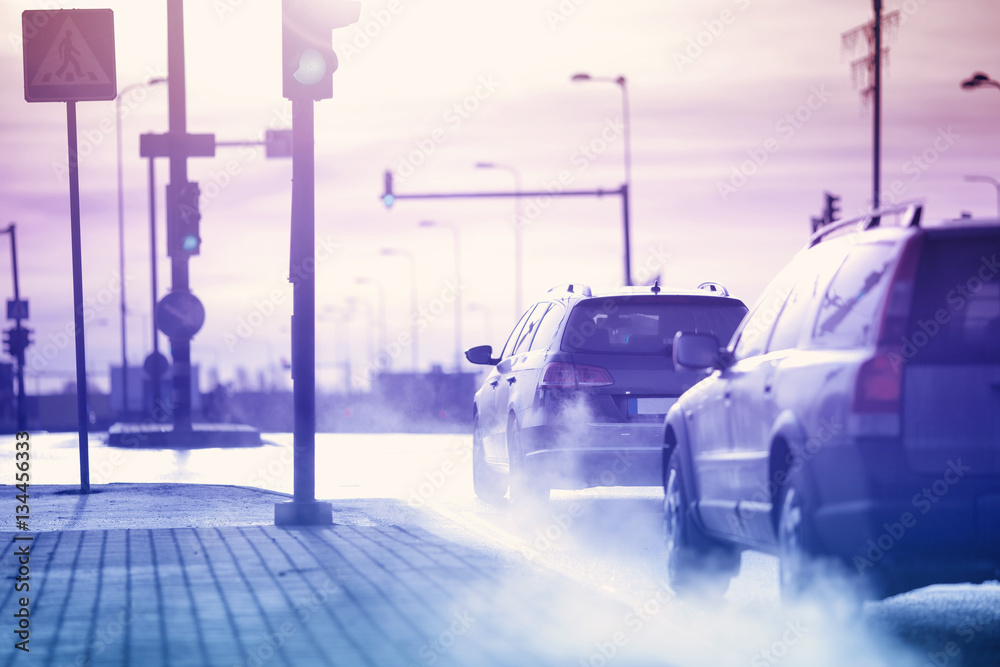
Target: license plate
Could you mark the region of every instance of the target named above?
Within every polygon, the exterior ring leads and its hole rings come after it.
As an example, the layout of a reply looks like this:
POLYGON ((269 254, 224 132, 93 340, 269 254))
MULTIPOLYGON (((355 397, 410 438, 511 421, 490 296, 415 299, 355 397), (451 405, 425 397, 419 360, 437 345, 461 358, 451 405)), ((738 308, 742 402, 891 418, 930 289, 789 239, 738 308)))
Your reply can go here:
POLYGON ((664 415, 668 412, 670 407, 678 400, 676 397, 657 397, 653 398, 629 398, 629 415, 657 414, 664 415))

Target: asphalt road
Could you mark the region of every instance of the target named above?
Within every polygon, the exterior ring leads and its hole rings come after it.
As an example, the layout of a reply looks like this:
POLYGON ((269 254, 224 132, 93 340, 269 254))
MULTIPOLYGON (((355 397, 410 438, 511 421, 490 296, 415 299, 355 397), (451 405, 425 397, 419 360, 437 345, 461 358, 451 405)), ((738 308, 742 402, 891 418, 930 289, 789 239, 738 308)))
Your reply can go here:
MULTIPOLYGON (((744 553, 741 572, 720 602, 676 598, 665 584, 660 531, 662 492, 655 488, 615 488, 553 493, 549 506, 532 514, 516 514, 504 505, 489 505, 474 496, 471 483, 471 438, 453 435, 321 434, 317 436, 317 498, 339 501, 378 522, 415 521, 437 534, 481 548, 499 559, 524 560, 597 590, 632 609, 626 616, 606 618, 590 630, 594 650, 588 655, 566 654, 566 665, 651 664, 686 665, 912 665, 917 667, 1000 666, 1000 584, 935 586, 878 602, 854 603, 835 582, 802 606, 783 606, 778 599, 776 559, 757 553, 744 553)), ((108 448, 95 435, 89 451, 92 485, 118 482, 222 484, 258 487, 285 493, 292 492, 292 442, 289 434, 269 434, 265 446, 245 449, 135 450, 108 448)), ((78 450, 75 434, 33 434, 31 456, 33 484, 79 484, 78 450)), ((14 472, 13 437, 0 436, 0 483, 12 484, 14 472)), ((550 600, 553 607, 573 608, 573 598, 550 600)), ((559 655, 559 637, 551 637, 552 651, 559 655)))

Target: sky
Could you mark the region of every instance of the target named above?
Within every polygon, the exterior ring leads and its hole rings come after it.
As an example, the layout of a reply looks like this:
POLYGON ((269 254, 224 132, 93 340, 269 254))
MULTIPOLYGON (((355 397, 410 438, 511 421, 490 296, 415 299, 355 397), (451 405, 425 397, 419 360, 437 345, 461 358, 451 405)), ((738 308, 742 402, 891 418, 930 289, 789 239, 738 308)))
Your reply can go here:
MULTIPOLYGON (((482 161, 515 168, 525 189, 617 189, 625 177, 621 90, 611 82, 570 82, 573 73, 627 78, 631 135, 632 271, 636 282, 688 287, 714 280, 751 305, 772 276, 801 248, 828 192, 838 194, 845 217, 863 213, 872 202, 872 120, 850 64, 867 53, 865 41, 845 50, 842 34, 873 19, 871 0, 509 0, 500 4, 459 0, 364 0, 359 23, 333 31, 332 42, 340 58, 332 99, 316 103, 316 139, 317 331, 318 382, 321 389, 365 388, 372 369, 411 370, 412 349, 393 343, 409 330, 412 274, 422 315, 418 369, 455 365, 454 296, 461 291, 461 347, 502 343, 514 322, 514 199, 400 200, 388 211, 380 200, 385 169, 394 170, 397 193, 512 190, 511 170, 473 168, 482 161), (385 295, 387 354, 373 364, 380 343, 379 286, 385 295), (460 281, 455 282, 454 230, 459 233, 460 281), (414 265, 404 256, 381 254, 384 247, 411 253, 414 265)), ((1000 177, 1000 89, 961 90, 960 82, 979 70, 1000 78, 1000 7, 995 0, 902 0, 885 6, 900 13, 888 36, 883 91, 882 202, 923 199, 929 221, 997 215, 998 194, 989 184, 965 182, 965 174, 1000 177)), ((118 89, 167 75, 166 0, 79 2, 0 0, 0 140, 0 225, 16 222, 21 294, 30 301, 35 342, 28 352, 28 388, 46 390, 72 380, 76 356, 65 334, 73 313, 65 103, 25 102, 19 15, 26 9, 110 8, 114 11, 118 89)), ((261 147, 219 147, 215 158, 191 158, 188 176, 202 187, 201 254, 190 262, 191 286, 208 314, 191 347, 206 391, 214 378, 248 386, 291 386, 281 361, 290 359, 291 284, 287 282, 291 185, 291 160, 266 158, 261 147)), ((108 366, 121 363, 120 284, 125 283, 128 363, 137 366, 152 349, 147 164, 138 154, 139 134, 167 131, 167 85, 133 88, 122 100, 126 272, 120 279, 113 101, 78 102, 84 296, 94 313, 86 330, 88 371, 95 386, 107 387, 108 366)), ((281 3, 216 0, 184 3, 188 132, 215 134, 217 141, 258 141, 265 130, 290 128, 290 103, 281 97, 281 3)), ((524 306, 561 283, 613 286, 623 281, 621 203, 615 196, 522 201, 524 306)), ((8 236, 0 236, 0 293, 12 298, 8 236)), ((165 248, 162 204, 168 165, 157 161, 159 249, 165 248)), ((160 257, 160 297, 170 288, 169 265, 160 257)))

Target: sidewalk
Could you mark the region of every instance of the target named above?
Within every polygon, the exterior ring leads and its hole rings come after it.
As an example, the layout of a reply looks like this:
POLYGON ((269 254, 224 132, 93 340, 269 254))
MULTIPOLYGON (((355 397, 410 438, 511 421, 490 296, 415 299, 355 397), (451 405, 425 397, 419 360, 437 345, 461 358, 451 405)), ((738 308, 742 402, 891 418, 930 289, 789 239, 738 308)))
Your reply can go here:
MULTIPOLYGON (((405 521, 410 509, 389 507, 390 522, 370 517, 362 503, 335 503, 334 527, 281 529, 272 526, 273 504, 288 498, 271 492, 227 486, 117 484, 94 488, 100 492, 84 498, 68 487, 31 487, 32 527, 44 532, 0 533, 2 576, 11 584, 3 594, 0 655, 1 664, 78 665, 574 665, 594 651, 595 636, 586 626, 588 617, 622 616, 626 610, 603 596, 577 586, 530 564, 502 561, 489 554, 447 541, 405 521), (15 648, 20 596, 28 597, 30 655, 15 648), (13 584, 19 568, 17 549, 30 544, 30 591, 15 592, 13 584)), ((388 500, 369 503, 400 505, 388 500)))

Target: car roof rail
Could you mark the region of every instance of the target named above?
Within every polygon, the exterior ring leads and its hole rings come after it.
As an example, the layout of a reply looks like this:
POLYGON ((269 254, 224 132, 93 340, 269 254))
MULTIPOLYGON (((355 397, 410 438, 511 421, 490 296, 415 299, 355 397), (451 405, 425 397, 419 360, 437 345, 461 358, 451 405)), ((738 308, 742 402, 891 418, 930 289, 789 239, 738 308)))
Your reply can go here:
POLYGON ((921 221, 923 201, 909 201, 898 204, 879 208, 857 217, 849 219, 837 221, 820 228, 809 237, 808 247, 813 247, 832 234, 850 228, 854 228, 850 231, 860 232, 880 226, 881 218, 885 215, 903 215, 900 227, 918 227, 921 221))
POLYGON ((698 290, 704 290, 726 297, 730 296, 729 291, 722 285, 715 282, 707 281, 700 283, 697 287, 698 290))
POLYGON ((552 292, 578 294, 585 297, 589 297, 593 295, 591 289, 588 285, 578 284, 574 284, 570 284, 562 285, 558 285, 549 289, 547 293, 554 293, 552 292))

